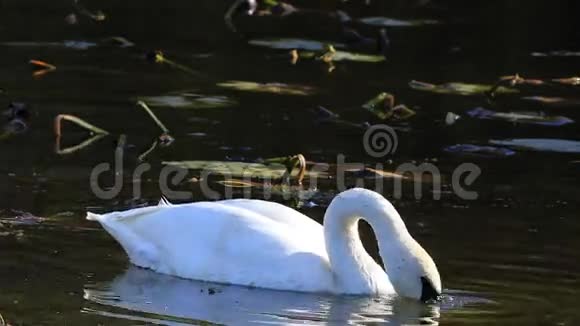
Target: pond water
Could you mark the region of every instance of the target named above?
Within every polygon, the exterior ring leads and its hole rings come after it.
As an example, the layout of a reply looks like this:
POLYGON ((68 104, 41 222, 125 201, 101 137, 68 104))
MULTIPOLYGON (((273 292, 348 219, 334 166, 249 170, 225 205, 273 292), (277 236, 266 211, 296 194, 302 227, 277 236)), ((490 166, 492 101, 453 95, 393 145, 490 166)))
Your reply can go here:
MULTIPOLYGON (((8 109, 10 101, 27 103, 29 114, 24 132, 14 132, 9 115, 2 118, 0 145, 0 325, 85 324, 242 324, 246 323, 488 325, 576 325, 580 320, 577 299, 580 288, 579 151, 580 87, 555 82, 517 85, 518 93, 461 95, 425 91, 408 86, 412 80, 437 84, 452 82, 493 85, 500 76, 519 74, 524 78, 543 79, 575 77, 580 66, 576 1, 488 2, 467 6, 455 1, 372 3, 332 1, 297 3, 310 9, 288 16, 235 16, 235 34, 223 20, 229 1, 143 1, 137 2, 85 1, 86 11, 72 6, 70 1, 0 1, 0 109, 8 109), (388 176, 381 191, 398 208, 413 236, 433 255, 442 276, 445 294, 441 303, 425 305, 392 298, 373 299, 287 293, 182 280, 131 267, 123 251, 105 231, 84 219, 87 210, 102 212, 156 203, 162 194, 159 179, 166 161, 253 161, 302 153, 307 161, 340 166, 340 160, 390 172, 405 163, 429 163, 441 173, 441 190, 425 179, 418 199, 412 182, 405 181, 401 194, 388 176), (348 43, 338 19, 327 15, 338 7, 354 17, 388 17, 390 46, 384 62, 335 61, 333 68, 322 60, 301 58, 293 65, 288 50, 251 45, 247 41, 277 38, 320 40, 340 45, 336 50, 378 55, 374 42, 348 43), (394 93, 396 104, 405 103, 416 114, 400 121, 386 121, 396 132, 396 148, 382 157, 371 156, 362 144, 367 125, 386 123, 360 107, 381 92, 394 93), (91 172, 100 163, 114 163, 119 134, 126 135, 123 165, 117 172, 123 186, 111 200, 95 195, 90 183, 91 172), (58 154, 52 121, 59 114, 73 114, 111 133, 70 154, 62 149, 82 143, 90 135, 65 121, 58 154), (169 146, 157 146, 143 159, 150 167, 138 181, 132 176, 161 131, 144 111, 134 103, 144 98, 175 139, 169 146), (453 172, 463 163, 472 163, 482 172, 473 184, 462 186, 478 194, 477 199, 462 199, 452 186, 453 172), (507 114, 483 118, 466 113, 480 107, 493 112, 534 113, 519 120, 507 114), (180 66, 147 62, 144 53, 158 49, 180 66), (31 59, 51 63, 57 69, 33 76, 31 59), (271 84, 257 92, 236 81, 271 84), (566 124, 552 125, 541 119, 562 115, 566 124), (107 15, 103 22, 87 16, 99 9, 107 15), (320 106, 341 116, 321 119, 320 106), (445 122, 448 111, 462 116, 449 126, 445 122), (67 24, 64 17, 76 10, 78 24, 67 24), (124 47, 110 37, 124 37, 135 45, 124 47)), ((271 199, 295 208, 321 222, 326 206, 342 186, 329 172, 305 198, 274 194, 271 199)), ((175 202, 205 200, 197 171, 189 171, 189 180, 171 188, 188 192, 187 198, 172 198, 175 202)), ((353 186, 359 178, 367 188, 377 189, 376 172, 351 172, 345 186, 353 186)), ((372 231, 363 224, 360 233, 369 252, 378 259, 372 231)), ((379 26, 351 23, 361 34, 374 39, 379 26)), ((116 175, 108 171, 99 179, 100 185, 113 184, 116 175)), ((264 197, 258 181, 254 180, 252 198, 264 197)), ((220 193, 219 181, 209 184, 220 193)))

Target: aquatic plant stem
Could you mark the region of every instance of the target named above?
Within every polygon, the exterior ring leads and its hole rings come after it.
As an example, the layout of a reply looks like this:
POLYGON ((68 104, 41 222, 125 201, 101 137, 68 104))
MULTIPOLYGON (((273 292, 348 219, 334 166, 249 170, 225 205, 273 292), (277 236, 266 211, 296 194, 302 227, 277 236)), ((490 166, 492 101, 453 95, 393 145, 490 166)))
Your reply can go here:
POLYGON ((103 129, 97 127, 89 123, 82 119, 72 115, 64 114, 59 114, 55 119, 54 124, 54 128, 56 136, 59 137, 62 135, 61 126, 62 125, 61 121, 66 120, 74 123, 96 134, 106 135, 110 133, 103 129))
POLYGON ((141 162, 143 162, 148 155, 152 152, 154 151, 158 144, 158 142, 156 139, 151 146, 148 149, 138 156, 138 160, 141 162))
POLYGON ((169 134, 169 131, 165 126, 153 112, 144 101, 138 101, 137 104, 138 105, 142 107, 150 116, 154 121, 160 128, 164 134, 169 134))
POLYGON ((224 20, 227 27, 233 32, 237 32, 237 30, 234 24, 232 19, 235 12, 237 8, 238 8, 247 0, 236 0, 229 8, 226 12, 224 16, 224 20))

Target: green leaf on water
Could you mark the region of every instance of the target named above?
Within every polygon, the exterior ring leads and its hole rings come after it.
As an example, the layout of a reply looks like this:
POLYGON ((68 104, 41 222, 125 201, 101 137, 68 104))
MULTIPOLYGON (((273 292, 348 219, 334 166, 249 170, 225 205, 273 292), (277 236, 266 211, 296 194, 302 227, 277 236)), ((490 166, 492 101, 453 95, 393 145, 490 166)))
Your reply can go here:
POLYGON ((242 81, 232 80, 234 81, 229 81, 218 83, 217 86, 230 89, 249 92, 270 93, 284 95, 306 96, 311 95, 315 93, 315 89, 312 87, 302 85, 278 83, 260 83, 249 81, 242 81))
MULTIPOLYGON (((248 178, 252 179, 256 178, 263 179, 270 179, 274 180, 281 179, 286 175, 287 168, 286 164, 276 163, 267 164, 261 163, 237 162, 233 161, 164 161, 163 165, 173 166, 185 169, 199 171, 204 171, 207 173, 221 175, 227 178, 248 178)), ((299 175, 300 171, 294 168, 290 175, 293 177, 299 175)), ((317 172, 306 172, 307 175, 311 176, 315 176, 317 172)))
MULTIPOLYGON (((359 53, 337 50, 332 53, 330 60, 334 62, 341 61, 351 61, 358 62, 373 63, 382 62, 386 60, 383 55, 376 55, 359 53)), ((298 53, 299 57, 305 59, 318 58, 320 55, 320 53, 309 51, 302 51, 298 53)))
POLYGON ((413 116, 417 113, 403 104, 394 105, 395 100, 393 95, 389 93, 384 92, 379 94, 362 105, 362 109, 363 108, 372 113, 380 119, 383 120, 391 119, 396 120, 404 120, 413 116))
MULTIPOLYGON (((490 91, 494 87, 493 85, 477 84, 471 84, 459 82, 451 82, 438 85, 414 80, 408 83, 410 87, 416 90, 442 94, 461 95, 469 96, 470 95, 482 95, 490 91)), ((507 94, 512 93, 516 93, 520 92, 516 89, 500 86, 495 91, 496 94, 501 93, 507 94)))

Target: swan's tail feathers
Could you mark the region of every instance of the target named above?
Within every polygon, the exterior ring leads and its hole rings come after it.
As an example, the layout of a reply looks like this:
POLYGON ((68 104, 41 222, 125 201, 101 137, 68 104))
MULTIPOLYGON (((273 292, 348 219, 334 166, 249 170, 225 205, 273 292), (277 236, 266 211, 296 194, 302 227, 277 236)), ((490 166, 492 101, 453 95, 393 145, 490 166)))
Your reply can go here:
POLYGON ((97 214, 89 212, 87 212, 86 219, 90 221, 100 221, 102 219, 102 215, 97 214))
POLYGON ((169 202, 169 200, 164 196, 162 196, 158 204, 158 206, 172 206, 173 204, 169 202))

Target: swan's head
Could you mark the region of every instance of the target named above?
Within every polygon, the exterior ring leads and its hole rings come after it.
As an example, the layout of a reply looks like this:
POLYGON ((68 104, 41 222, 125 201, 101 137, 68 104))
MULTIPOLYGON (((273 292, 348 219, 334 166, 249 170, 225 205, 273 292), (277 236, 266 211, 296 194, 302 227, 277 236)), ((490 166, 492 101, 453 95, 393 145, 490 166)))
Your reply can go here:
POLYGON ((440 276, 434 260, 427 252, 409 233, 404 222, 392 204, 379 194, 373 193, 376 198, 376 211, 367 215, 367 220, 377 227, 373 227, 379 243, 380 254, 391 282, 398 295, 426 302, 440 299, 442 288, 440 276))
POLYGON ((424 302, 438 300, 441 295, 442 288, 440 276, 437 268, 431 256, 407 233, 408 237, 403 236, 400 240, 405 240, 393 245, 387 245, 389 254, 381 252, 387 271, 390 280, 398 294, 404 297, 420 300, 424 302))
POLYGON ((347 252, 357 257, 363 256, 359 253, 364 249, 361 243, 358 247, 352 244, 359 241, 357 224, 359 219, 364 219, 371 225, 378 241, 379 250, 389 279, 395 291, 400 296, 423 301, 437 300, 441 293, 441 282, 438 270, 432 258, 409 233, 404 222, 392 204, 380 194, 372 191, 360 188, 353 188, 338 195, 332 202, 327 210, 324 223, 327 246, 332 264, 339 264, 340 260, 332 257, 341 257, 348 256, 347 252), (343 249, 339 244, 346 242, 347 249, 343 249))

